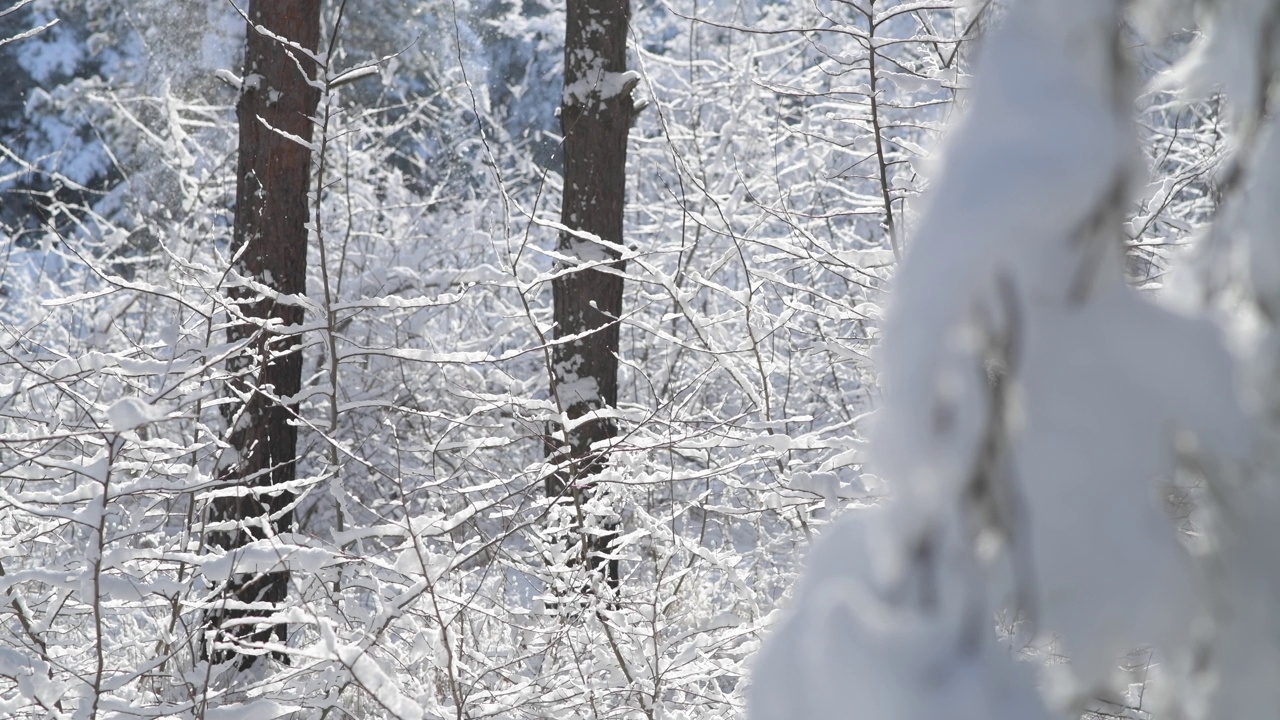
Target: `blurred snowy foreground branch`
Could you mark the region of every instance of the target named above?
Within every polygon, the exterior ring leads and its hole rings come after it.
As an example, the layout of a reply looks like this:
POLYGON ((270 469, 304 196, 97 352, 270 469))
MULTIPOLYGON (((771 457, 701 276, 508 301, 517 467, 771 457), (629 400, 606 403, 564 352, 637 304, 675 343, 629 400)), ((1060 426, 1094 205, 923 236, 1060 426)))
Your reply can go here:
POLYGON ((952 132, 930 199, 898 276, 880 359, 885 393, 871 447, 876 470, 895 490, 891 502, 832 527, 816 549, 790 615, 767 644, 755 668, 751 710, 755 718, 1069 718, 1091 713, 1138 717, 1231 719, 1274 715, 1280 706, 1280 581, 1275 517, 1280 514, 1276 429, 1280 428, 1280 242, 1276 201, 1280 186, 1280 144, 1272 115, 1280 3, 1269 0, 1153 0, 1132 5, 1110 0, 1024 0, 1015 3, 985 44, 967 109, 952 132), (1157 88, 1191 99, 1222 90, 1230 104, 1235 146, 1218 179, 1220 206, 1164 296, 1152 299, 1127 285, 1122 223, 1145 182, 1133 115, 1142 88, 1130 59, 1133 30, 1158 38, 1199 21, 1201 32, 1183 62, 1157 79, 1157 88), (1119 669, 1125 657, 1142 647, 1154 651, 1155 663, 1136 684, 1119 669), (1016 652, 1050 645, 1069 660, 1063 663, 1019 663, 1016 652))

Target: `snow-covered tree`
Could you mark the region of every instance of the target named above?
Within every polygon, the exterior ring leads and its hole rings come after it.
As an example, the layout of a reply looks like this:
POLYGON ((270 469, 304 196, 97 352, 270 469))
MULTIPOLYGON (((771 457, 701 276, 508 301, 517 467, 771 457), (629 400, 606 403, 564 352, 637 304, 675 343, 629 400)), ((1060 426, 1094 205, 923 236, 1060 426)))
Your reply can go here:
POLYGON ((552 282, 554 329, 551 336, 551 394, 561 418, 548 428, 547 455, 560 468, 546 480, 547 495, 575 517, 575 536, 551 563, 577 562, 587 567, 602 585, 616 591, 619 581, 617 560, 606 557, 616 536, 616 522, 607 509, 598 520, 588 504, 608 504, 590 490, 591 480, 607 463, 606 445, 617 436, 617 423, 609 416, 618 405, 618 362, 624 264, 621 260, 626 189, 627 138, 634 114, 631 93, 640 76, 626 69, 626 49, 631 11, 630 0, 572 0, 567 4, 564 58, 564 88, 560 111, 564 181, 557 252, 562 258, 558 275, 552 282))
POLYGON ((1270 114, 1278 4, 1265 0, 1208 3, 1024 0, 1013 2, 984 47, 967 109, 951 129, 927 209, 908 238, 880 353, 884 398, 869 450, 875 471, 893 488, 885 508, 849 518, 820 543, 796 604, 756 667, 753 718, 847 717, 852 704, 880 717, 1067 718, 1089 713, 1116 716, 1247 718, 1275 711, 1275 685, 1262 678, 1275 668, 1273 535, 1277 485, 1274 358, 1268 295, 1275 292, 1273 202, 1270 114), (1142 294, 1126 283, 1126 246, 1165 221, 1176 235, 1201 227, 1196 260, 1179 257, 1184 279, 1163 295, 1142 294), (1190 25, 1194 5, 1203 31, 1180 64, 1156 77, 1151 91, 1163 107, 1143 109, 1143 133, 1136 132, 1140 66, 1129 50, 1129 12, 1155 43, 1190 25), (1192 109, 1182 142, 1160 130, 1178 130, 1188 103, 1219 89, 1234 112, 1207 129, 1192 109), (1013 650, 1032 650, 1046 642, 1065 664, 1015 663, 1013 650), (1224 123, 1232 129, 1233 152, 1214 179, 1216 133, 1224 123), (1156 659, 1139 678, 1124 671, 1126 656, 1140 649, 1156 659), (1153 182, 1138 142, 1154 138, 1153 182), (1180 211, 1152 221, 1152 204, 1180 211))
MULTIPOLYGON (((297 298, 305 297, 309 238, 312 140, 321 87, 317 52, 320 46, 320 1, 251 2, 247 11, 246 49, 237 108, 239 141, 231 271, 224 286, 230 298, 227 340, 238 347, 227 361, 230 402, 221 406, 229 428, 229 450, 220 461, 219 479, 228 485, 209 505, 204 530, 206 543, 225 552, 291 531, 297 494, 291 487, 297 476, 297 407, 292 401, 301 390, 303 361, 297 329, 305 323, 304 307, 297 298)), ((251 572, 228 579, 222 606, 210 611, 212 631, 205 656, 217 661, 234 654, 234 638, 260 643, 287 639, 284 625, 257 629, 258 617, 276 612, 288 596, 289 572, 251 572)), ((245 654, 239 663, 247 667, 257 655, 245 654)))
MULTIPOLYGON (((1188 34, 1138 48, 1117 7, 1098 0, 1058 9, 1048 2, 637 2, 608 36, 609 63, 569 80, 570 99, 625 101, 626 122, 612 127, 610 186, 583 187, 581 159, 564 101, 566 8, 545 2, 321 4, 317 44, 274 70, 309 68, 317 103, 308 128, 304 281, 247 270, 237 237, 237 165, 266 159, 240 155, 235 104, 246 23, 237 4, 36 0, 15 13, 23 30, 60 18, 46 33, 6 45, 20 110, 0 174, 0 582, 0 716, 714 718, 741 716, 757 647, 789 602, 799 617, 839 616, 842 594, 790 590, 812 537, 831 534, 812 562, 888 592, 859 606, 886 623, 848 628, 861 645, 817 621, 797 643, 866 664, 865 676, 895 678, 865 702, 894 713, 892 690, 963 657, 983 660, 942 683, 959 708, 984 687, 1032 712, 1046 712, 1039 695, 990 630, 1000 612, 1018 649, 1052 631, 1076 663, 1143 645, 1142 629, 1177 626, 1179 607, 1129 623, 1124 606, 1148 602, 1156 587, 1098 586, 1127 598, 1105 619, 1125 631, 1071 639, 1077 624, 1039 569, 1066 549, 1025 520, 1029 507, 1093 508, 1083 496, 1013 493, 1025 464, 1113 458, 1079 449, 1088 441, 1129 442, 1119 427, 1145 428, 1147 447, 1167 445, 1159 418, 1204 420, 1177 433, 1175 463, 1137 463, 1177 505, 1181 532, 1222 541, 1214 477, 1244 485, 1250 464, 1218 463, 1232 405, 1212 392, 1229 363, 1208 322, 1179 319, 1126 288, 1125 277, 1151 288, 1182 261, 1173 249, 1214 223, 1185 295, 1231 326, 1230 353, 1256 346, 1267 315, 1234 311, 1266 267, 1262 245, 1242 244, 1223 220, 1263 212, 1239 199, 1256 174, 1228 136, 1266 146, 1218 97, 1181 97, 1182 81, 1142 85, 1185 54, 1188 34), (235 489, 222 472, 237 454, 231 395, 287 356, 300 361, 297 386, 261 386, 298 438, 292 476, 256 495, 277 501, 277 524, 205 517, 235 489), (1131 396, 1127 375, 1089 385, 1101 361, 1076 349, 1114 342, 1142 371, 1150 411, 1090 425, 1077 444, 1022 446, 1034 423, 1062 422, 1056 385, 1028 386, 1029 372, 1068 376, 1070 407, 1131 396), (266 656, 241 673, 202 658, 210 613, 226 605, 225 586, 258 574, 288 579, 286 602, 244 608, 238 650, 266 656), (561 355, 604 336, 617 392, 579 418, 566 410, 561 355), (545 490, 566 468, 546 452, 548 432, 603 429, 579 503, 568 514, 545 490), (606 332, 564 334, 557 288, 591 272, 607 279, 614 296, 585 306, 606 332), (591 564, 564 552, 573 532, 606 540, 618 589, 591 595, 591 564), (971 87, 970 56, 1003 17, 1027 37, 1021 45, 992 37, 986 56, 1018 67, 971 87), (242 363, 246 322, 287 333, 288 351, 242 363), (227 301, 232 286, 270 298, 290 319, 258 321, 227 301), (607 225, 577 226, 560 212, 583 215, 601 190, 612 192, 607 225), (1173 334, 1198 347, 1167 367, 1151 347, 1173 334), (1164 380, 1198 374, 1182 403, 1166 403, 1164 380), (964 152, 933 157, 944 130, 964 152), (885 349, 878 350, 885 297, 893 297, 885 349), (878 452, 907 448, 867 467, 868 436, 878 452), (238 533, 243 543, 210 543, 209 531, 238 533), (1074 322, 1060 337, 1032 330, 1074 322), (865 522, 827 528, 843 512, 865 522), (993 196, 1010 205, 988 221, 993 196)), ((1168 574, 1221 568, 1223 609, 1262 616, 1265 605, 1234 606, 1226 589, 1256 577, 1186 556, 1161 510, 1130 511, 1137 485, 1102 485, 1125 468, 1099 463, 1092 499, 1114 495, 1116 512, 1077 551, 1116 569, 1135 554, 1165 553, 1168 574), (1100 550, 1126 528, 1150 543, 1127 554, 1100 550)), ((1197 624, 1196 645, 1157 654, 1164 677, 1191 676, 1197 648, 1228 658, 1227 635, 1250 625, 1197 624)), ((774 649, 759 664, 785 681, 811 657, 774 649)), ((1104 696, 1114 676, 1058 693, 1062 703, 1104 696)), ((1263 501, 1230 507, 1265 517, 1263 501)))

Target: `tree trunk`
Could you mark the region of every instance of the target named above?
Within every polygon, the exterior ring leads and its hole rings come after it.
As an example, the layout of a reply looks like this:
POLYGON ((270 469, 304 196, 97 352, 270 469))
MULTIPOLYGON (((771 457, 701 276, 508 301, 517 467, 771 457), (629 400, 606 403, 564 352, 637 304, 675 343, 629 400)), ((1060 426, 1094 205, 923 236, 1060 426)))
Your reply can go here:
MULTIPOLYGON (((302 52, 264 34, 263 30, 313 52, 319 46, 320 0, 251 0, 243 85, 238 104, 239 150, 233 244, 234 268, 240 276, 283 296, 305 294, 311 157, 312 120, 321 94, 310 82, 318 66, 302 52)), ((292 530, 295 493, 287 487, 296 477, 297 427, 289 422, 297 413, 289 399, 300 391, 302 366, 299 336, 291 330, 303 323, 303 309, 282 296, 278 301, 243 283, 233 281, 228 292, 243 318, 233 318, 227 334, 231 342, 249 342, 244 352, 228 360, 230 393, 240 401, 223 407, 231 429, 232 461, 220 469, 223 482, 244 489, 248 494, 215 500, 210 507, 209 522, 236 525, 208 533, 207 544, 229 552, 256 540, 292 530)), ((232 575, 221 599, 229 606, 209 613, 213 638, 224 642, 259 643, 286 639, 286 626, 225 625, 230 621, 270 614, 285 599, 289 581, 288 572, 232 575)), ((206 656, 218 663, 235 658, 241 668, 251 665, 258 655, 212 650, 206 645, 206 656)))
MULTIPOLYGON (((570 229, 593 235, 616 246, 622 244, 627 136, 634 111, 630 92, 636 81, 626 70, 626 43, 630 13, 629 0, 568 0, 565 48, 565 83, 560 116, 563 139, 564 181, 561 222, 570 229)), ((619 336, 623 283, 618 249, 562 232, 558 240, 558 252, 570 258, 567 267, 602 261, 608 264, 559 275, 553 282, 554 321, 553 392, 571 421, 592 412, 616 407, 619 336)), ((603 468, 608 457, 591 446, 616 436, 616 424, 610 419, 594 419, 568 430, 567 439, 548 442, 547 455, 561 467, 545 484, 548 495, 572 506, 579 540, 567 539, 573 552, 612 589, 618 588, 618 561, 604 559, 617 533, 615 519, 595 524, 583 507, 594 488, 589 479, 603 468)))

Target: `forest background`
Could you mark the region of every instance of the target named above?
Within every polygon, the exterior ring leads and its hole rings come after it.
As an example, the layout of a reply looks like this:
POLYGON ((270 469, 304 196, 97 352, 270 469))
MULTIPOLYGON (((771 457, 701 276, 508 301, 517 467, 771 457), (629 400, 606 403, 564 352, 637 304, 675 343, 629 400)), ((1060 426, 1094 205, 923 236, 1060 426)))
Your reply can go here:
MULTIPOLYGON (((238 95, 244 87, 245 8, 229 2, 32 1, 0 17, 0 68, 0 234, 0 590, 0 712, 12 717, 738 717, 745 712, 749 670, 762 640, 781 615, 811 540, 842 512, 877 505, 893 486, 866 466, 867 423, 884 402, 877 352, 885 293, 923 217, 943 128, 965 111, 973 56, 1007 11, 1001 2, 636 2, 626 29, 626 89, 634 102, 627 135, 622 242, 580 233, 561 213, 566 170, 558 111, 564 96, 566 10, 555 2, 322 3, 307 191, 305 292, 280 292, 269 275, 243 274, 236 234, 238 95), (553 287, 590 270, 621 279, 621 312, 614 317, 617 399, 574 416, 561 395, 572 382, 556 355, 582 338, 559 335, 553 287), (250 366, 236 361, 267 330, 288 339, 302 367, 297 393, 257 388, 298 434, 287 483, 230 482, 224 469, 243 455, 233 411, 251 377, 280 358, 262 350, 250 366), (303 319, 242 335, 247 291, 299 310, 303 319), (574 427, 607 424, 588 478, 563 475, 574 427), (285 598, 246 597, 235 588, 284 577, 285 598), (245 496, 274 513, 269 521, 225 515, 245 496)), ((1160 287, 1176 250, 1206 230, 1232 185, 1231 118, 1216 92, 1190 99, 1152 81, 1197 47, 1195 31, 1144 35, 1110 15, 1135 87, 1135 190, 1113 217, 1126 282, 1147 293, 1160 287)), ((1064 705, 1072 712, 1145 713, 1143 696, 1094 689, 1147 687, 1149 651, 1064 705)), ((1002 637, 1030 658, 1053 659, 1053 635, 1023 633, 1008 615, 1002 637)))

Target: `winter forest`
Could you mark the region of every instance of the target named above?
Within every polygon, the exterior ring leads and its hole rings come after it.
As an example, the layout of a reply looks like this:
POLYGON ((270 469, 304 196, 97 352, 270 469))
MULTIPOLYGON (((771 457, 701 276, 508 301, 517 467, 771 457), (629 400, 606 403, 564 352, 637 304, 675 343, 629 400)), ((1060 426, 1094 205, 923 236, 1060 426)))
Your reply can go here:
POLYGON ((0 0, 0 718, 386 719, 1244 720, 1280 714, 1280 264, 1280 0, 0 0))

